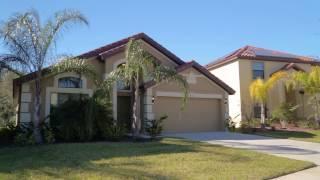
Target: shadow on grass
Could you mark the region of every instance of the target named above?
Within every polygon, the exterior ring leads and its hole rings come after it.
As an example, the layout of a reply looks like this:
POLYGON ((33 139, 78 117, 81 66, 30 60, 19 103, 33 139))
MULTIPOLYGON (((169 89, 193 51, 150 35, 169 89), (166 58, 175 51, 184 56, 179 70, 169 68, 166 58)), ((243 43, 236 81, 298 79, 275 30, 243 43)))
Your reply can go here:
POLYGON ((167 141, 160 141, 141 143, 120 142, 116 143, 101 142, 97 143, 77 143, 59 144, 36 146, 0 148, 0 174, 3 173, 9 174, 14 172, 23 176, 24 172, 28 177, 29 173, 25 173, 30 170, 40 172, 40 174, 48 176, 52 178, 62 178, 67 176, 64 172, 74 173, 72 171, 84 173, 93 173, 98 174, 101 176, 113 176, 123 178, 133 177, 156 178, 164 179, 168 178, 172 179, 176 179, 175 177, 171 177, 168 175, 164 176, 155 172, 148 172, 146 167, 148 167, 148 160, 138 158, 143 156, 145 158, 151 155, 168 155, 174 153, 198 152, 197 147, 199 145, 191 142, 173 140, 167 141))

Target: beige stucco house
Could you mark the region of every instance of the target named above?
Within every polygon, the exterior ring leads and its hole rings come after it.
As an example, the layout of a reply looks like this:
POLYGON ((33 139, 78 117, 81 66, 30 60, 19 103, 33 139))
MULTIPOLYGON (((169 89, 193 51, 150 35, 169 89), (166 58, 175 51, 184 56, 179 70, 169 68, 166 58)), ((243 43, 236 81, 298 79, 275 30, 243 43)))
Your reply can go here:
MULTIPOLYGON (((258 105, 252 102, 249 93, 249 86, 252 81, 257 78, 267 79, 274 73, 281 70, 284 71, 309 71, 312 66, 316 65, 320 65, 320 63, 313 58, 295 55, 287 53, 250 46, 245 46, 229 54, 210 63, 205 66, 210 72, 232 87, 236 92, 235 94, 229 96, 229 112, 230 116, 234 121, 239 122, 242 120, 256 117, 256 118, 260 117, 260 109, 258 105)), ((311 109, 308 105, 306 95, 302 89, 286 92, 284 82, 278 82, 270 92, 266 106, 267 110, 266 115, 270 117, 272 110, 279 106, 281 102, 287 102, 293 104, 300 104, 300 105, 296 113, 297 118, 305 118, 310 110, 311 109)))
MULTIPOLYGON (((182 93, 180 88, 175 83, 160 83, 158 84, 147 82, 141 85, 143 94, 141 101, 143 103, 141 115, 143 119, 153 119, 165 114, 168 115, 168 119, 164 121, 164 132, 188 132, 211 131, 224 130, 225 119, 228 115, 228 95, 234 94, 234 90, 203 67, 194 61, 189 62, 185 62, 168 50, 143 33, 141 33, 130 37, 107 45, 93 50, 83 54, 77 57, 87 59, 87 62, 94 65, 98 74, 103 78, 107 77, 109 73, 121 64, 126 62, 124 50, 126 45, 130 38, 142 39, 144 48, 155 57, 163 64, 174 68, 185 77, 189 85, 189 98, 185 110, 181 111, 181 101, 182 93)), ((94 83, 85 77, 80 78, 76 74, 70 73, 66 73, 53 76, 44 72, 44 78, 42 79, 41 96, 41 116, 45 117, 50 114, 50 106, 59 104, 68 99, 76 97, 80 94, 92 95, 95 88, 94 83)), ((14 80, 14 96, 18 106, 18 122, 23 123, 32 121, 33 115, 34 83, 33 81, 34 75, 32 73, 14 80)), ((131 100, 132 90, 118 83, 113 89, 113 96, 112 100, 113 108, 113 117, 117 120, 130 120, 131 100)))

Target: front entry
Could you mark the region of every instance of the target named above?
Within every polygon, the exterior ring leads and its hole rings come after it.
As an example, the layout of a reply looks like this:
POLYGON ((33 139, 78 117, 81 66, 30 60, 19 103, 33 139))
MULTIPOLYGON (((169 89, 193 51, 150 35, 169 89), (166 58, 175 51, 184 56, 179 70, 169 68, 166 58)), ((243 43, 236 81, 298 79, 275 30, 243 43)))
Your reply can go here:
POLYGON ((121 124, 125 125, 128 131, 130 131, 131 127, 131 97, 129 96, 118 96, 117 99, 117 119, 121 124))

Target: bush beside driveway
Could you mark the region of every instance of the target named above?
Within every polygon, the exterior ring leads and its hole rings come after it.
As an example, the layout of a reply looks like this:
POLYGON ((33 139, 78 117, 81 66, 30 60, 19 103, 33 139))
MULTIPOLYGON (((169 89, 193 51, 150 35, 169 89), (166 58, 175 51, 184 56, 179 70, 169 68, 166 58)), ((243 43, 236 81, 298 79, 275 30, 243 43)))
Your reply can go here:
POLYGON ((258 132, 254 134, 260 135, 272 137, 277 138, 289 139, 302 141, 311 142, 320 143, 320 130, 313 130, 297 131, 279 130, 275 131, 259 132, 258 132))

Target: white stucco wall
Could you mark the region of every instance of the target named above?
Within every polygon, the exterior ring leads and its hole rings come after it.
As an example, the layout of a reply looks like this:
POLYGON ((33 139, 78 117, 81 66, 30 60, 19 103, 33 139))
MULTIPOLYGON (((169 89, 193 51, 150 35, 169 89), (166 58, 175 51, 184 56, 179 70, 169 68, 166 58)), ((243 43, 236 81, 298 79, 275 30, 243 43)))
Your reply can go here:
POLYGON ((239 61, 235 61, 225 65, 224 65, 215 69, 209 70, 209 71, 223 81, 232 88, 236 91, 234 95, 229 95, 229 114, 232 119, 236 122, 238 122, 238 126, 241 119, 241 107, 240 88, 239 68, 239 61))

